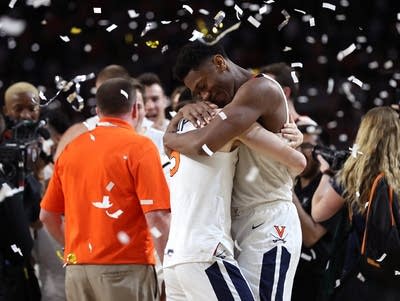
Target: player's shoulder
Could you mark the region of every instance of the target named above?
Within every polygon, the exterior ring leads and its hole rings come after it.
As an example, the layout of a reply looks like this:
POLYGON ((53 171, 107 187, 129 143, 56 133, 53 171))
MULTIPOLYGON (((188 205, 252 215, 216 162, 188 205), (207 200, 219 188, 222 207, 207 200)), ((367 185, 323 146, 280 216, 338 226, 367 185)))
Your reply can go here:
POLYGON ((251 78, 247 81, 239 88, 238 92, 242 93, 248 96, 250 95, 254 97, 259 97, 272 96, 281 95, 281 90, 280 86, 275 80, 270 77, 263 74, 258 75, 251 78))

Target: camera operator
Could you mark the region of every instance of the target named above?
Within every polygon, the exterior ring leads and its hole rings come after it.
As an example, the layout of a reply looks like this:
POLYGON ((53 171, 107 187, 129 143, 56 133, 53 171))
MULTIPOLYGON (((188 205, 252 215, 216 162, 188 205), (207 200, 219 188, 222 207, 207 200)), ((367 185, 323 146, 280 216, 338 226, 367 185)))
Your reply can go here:
MULTIPOLYGON (((3 172, 1 179, 2 188, 14 191, 19 188, 21 192, 7 194, 1 205, 1 226, 3 234, 1 236, 2 251, 0 263, 4 280, 4 295, 6 300, 40 300, 40 291, 37 279, 33 271, 31 254, 33 242, 29 227, 37 229, 41 226, 39 219, 40 203, 42 192, 42 187, 37 177, 38 173, 45 164, 39 164, 39 160, 36 160, 38 152, 32 148, 32 170, 27 172, 23 168, 29 163, 24 161, 22 171, 18 161, 10 162, 5 162, 6 156, 2 153, 0 162, 5 169, 9 168, 14 171, 12 180, 7 173, 3 172)), ((32 98, 38 98, 38 90, 32 85, 26 82, 19 82, 10 86, 5 93, 3 110, 6 120, 6 128, 2 135, 2 151, 7 151, 7 142, 15 142, 16 147, 12 150, 19 152, 18 146, 17 131, 31 133, 36 133, 39 126, 35 124, 39 119, 39 106, 33 102, 32 98)), ((23 162, 27 157, 22 157, 23 162)))
POLYGON ((314 193, 317 188, 322 176, 319 162, 316 157, 316 153, 327 153, 329 149, 322 146, 321 138, 322 130, 316 123, 309 121, 303 121, 298 123, 298 128, 303 134, 303 142, 297 149, 303 153, 307 160, 307 165, 303 172, 296 178, 295 182, 293 198, 300 218, 303 238, 302 250, 294 281, 292 296, 292 301, 303 300, 326 300, 326 292, 323 287, 325 269, 331 249, 333 235, 337 222, 337 218, 335 217, 321 223, 315 222, 311 216, 312 205, 311 201, 314 193))

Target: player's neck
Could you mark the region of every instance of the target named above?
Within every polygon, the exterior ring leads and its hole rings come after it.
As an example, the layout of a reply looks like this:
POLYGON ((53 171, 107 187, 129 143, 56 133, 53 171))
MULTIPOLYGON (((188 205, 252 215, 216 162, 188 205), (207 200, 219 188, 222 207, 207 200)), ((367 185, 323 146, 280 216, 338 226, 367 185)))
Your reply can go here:
POLYGON ((234 75, 235 87, 235 93, 242 85, 253 77, 253 74, 249 71, 237 65, 235 65, 234 75))

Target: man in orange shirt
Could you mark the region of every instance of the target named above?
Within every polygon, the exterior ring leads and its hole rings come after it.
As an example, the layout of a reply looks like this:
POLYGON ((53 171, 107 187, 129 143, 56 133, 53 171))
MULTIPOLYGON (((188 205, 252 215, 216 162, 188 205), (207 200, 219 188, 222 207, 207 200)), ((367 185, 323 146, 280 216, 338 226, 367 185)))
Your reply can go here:
POLYGON ((169 193, 156 147, 148 138, 138 135, 134 129, 137 117, 136 91, 130 81, 121 78, 109 79, 101 85, 96 95, 97 101, 97 110, 100 120, 95 129, 79 136, 67 146, 56 162, 53 176, 41 204, 42 209, 40 217, 52 236, 65 246, 66 280, 67 300, 156 300, 157 286, 154 271, 154 252, 153 241, 158 254, 162 260, 169 229, 169 193), (65 214, 65 240, 64 237, 64 224, 61 217, 65 214))

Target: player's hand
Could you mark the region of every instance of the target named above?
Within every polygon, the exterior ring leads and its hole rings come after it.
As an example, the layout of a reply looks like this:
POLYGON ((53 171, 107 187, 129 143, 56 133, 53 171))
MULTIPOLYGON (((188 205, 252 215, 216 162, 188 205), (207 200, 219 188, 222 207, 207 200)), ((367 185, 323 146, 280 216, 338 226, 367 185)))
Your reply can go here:
POLYGON ((289 140, 289 144, 292 148, 296 148, 302 144, 303 140, 303 135, 294 122, 292 117, 290 114, 290 119, 288 124, 287 122, 281 130, 282 136, 288 140, 289 140))
POLYGON ((219 107, 214 104, 210 102, 206 101, 199 101, 199 102, 188 104, 183 107, 178 111, 183 114, 183 118, 188 120, 197 128, 205 125, 209 123, 216 113, 215 110, 219 107))

